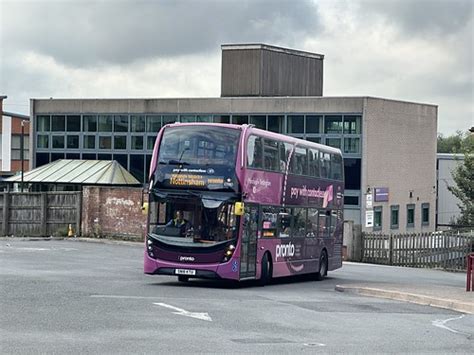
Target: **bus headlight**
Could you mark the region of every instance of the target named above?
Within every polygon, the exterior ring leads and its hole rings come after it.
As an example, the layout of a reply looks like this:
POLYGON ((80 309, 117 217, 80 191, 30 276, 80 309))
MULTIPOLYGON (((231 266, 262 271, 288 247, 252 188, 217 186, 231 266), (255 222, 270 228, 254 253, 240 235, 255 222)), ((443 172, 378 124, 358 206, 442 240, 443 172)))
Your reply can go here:
POLYGON ((232 256, 235 250, 235 246, 231 244, 226 248, 223 259, 223 262, 227 262, 232 256))
POLYGON ((154 257, 153 250, 153 242, 149 237, 147 240, 147 250, 148 254, 150 257, 154 257))

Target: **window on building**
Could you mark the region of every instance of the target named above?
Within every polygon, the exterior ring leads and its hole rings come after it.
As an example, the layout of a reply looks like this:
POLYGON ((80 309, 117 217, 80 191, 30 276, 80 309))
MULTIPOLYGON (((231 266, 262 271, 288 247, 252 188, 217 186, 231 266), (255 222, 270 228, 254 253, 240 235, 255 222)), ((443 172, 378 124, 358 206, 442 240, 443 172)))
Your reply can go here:
POLYGON ((147 115, 146 118, 146 131, 149 132, 154 133, 158 133, 162 126, 162 117, 158 115, 147 115))
POLYGON ((280 171, 280 162, 279 157, 278 142, 273 140, 265 139, 264 140, 264 169, 274 171, 280 171))
POLYGON ((114 118, 114 132, 128 132, 128 125, 129 117, 126 115, 115 115, 114 118))
MULTIPOLYGON (((99 136, 99 149, 112 149, 112 141, 110 136, 99 136)), ((103 159, 106 160, 108 159, 103 159)))
POLYGON ((360 152, 360 138, 351 138, 345 137, 344 140, 344 153, 351 154, 359 154, 360 152))
POLYGON ((77 135, 68 135, 66 140, 67 142, 67 148, 70 149, 78 149, 79 147, 79 136, 77 135))
POLYGON ((361 186, 361 159, 356 159, 344 158, 344 167, 345 185, 345 189, 352 190, 360 190, 361 186))
POLYGON ((324 119, 325 125, 325 133, 328 134, 336 133, 337 134, 342 134, 343 129, 342 128, 342 116, 338 115, 327 115, 329 116, 325 116, 325 121, 324 119))
POLYGON ((80 132, 81 130, 81 117, 78 115, 68 115, 66 118, 66 130, 69 132, 80 132))
POLYGON ((306 134, 310 134, 319 133, 321 132, 320 127, 320 125, 322 121, 322 116, 311 115, 307 115, 305 118, 306 126, 306 134))
POLYGON ((143 132, 145 131, 145 127, 146 117, 143 115, 131 115, 130 120, 130 128, 131 132, 143 132))
POLYGON ((415 206, 414 204, 411 204, 407 205, 407 227, 409 228, 413 228, 415 225, 415 206))
POLYGON ((132 136, 131 139, 131 149, 134 150, 142 150, 143 148, 143 136, 132 136))
POLYGON ((97 160, 97 154, 93 153, 83 153, 82 155, 82 159, 89 160, 97 160))
POLYGON ((330 138, 326 137, 325 142, 326 145, 340 149, 341 149, 341 138, 330 138))
POLYGON ((344 195, 344 205, 357 206, 359 205, 359 197, 357 196, 350 196, 344 195))
POLYGON ((53 115, 51 119, 51 130, 56 132, 60 131, 64 132, 65 130, 65 116, 63 115, 53 115))
MULTIPOLYGON (((12 135, 11 138, 11 159, 14 160, 21 160, 21 135, 12 135)), ((28 161, 29 157, 29 136, 23 136, 23 159, 28 161)))
POLYGON ((97 116, 93 115, 84 115, 83 118, 83 130, 86 132, 96 132, 97 130, 97 116))
POLYGON ((302 115, 288 115, 287 118, 287 133, 290 134, 303 134, 304 132, 304 116, 302 115))
POLYGON ((266 116, 262 115, 257 115, 259 116, 250 116, 250 124, 254 124, 256 128, 264 129, 265 131, 266 127, 266 116))
POLYGON ((216 123, 220 123, 229 124, 230 122, 230 116, 228 115, 214 115, 213 118, 213 122, 216 123))
POLYGON ((84 148, 87 149, 95 149, 96 147, 96 136, 94 135, 85 135, 84 138, 84 148))
POLYGON ((196 122, 213 122, 212 116, 210 115, 197 115, 196 118, 196 122))
POLYGON ((360 134, 361 132, 361 116, 357 115, 357 116, 352 115, 350 116, 344 116, 344 134, 360 134))
POLYGON ((112 154, 98 154, 98 160, 112 160, 112 154))
POLYGON ((373 229, 374 231, 383 229, 382 228, 382 206, 375 206, 374 209, 374 222, 373 229))
POLYGON ((50 130, 50 116, 48 115, 38 115, 37 118, 37 132, 49 132, 50 130))
POLYGON ((145 171, 144 167, 145 157, 144 155, 139 155, 133 154, 131 155, 130 156, 130 173, 139 181, 143 183, 145 180, 145 171))
POLYGON ((66 158, 65 157, 64 153, 51 153, 51 162, 53 162, 59 160, 66 158))
POLYGON ((322 138, 320 137, 306 137, 306 140, 312 142, 317 143, 321 143, 322 138))
POLYGON ((429 226, 430 222, 429 217, 429 203, 423 203, 422 206, 422 225, 425 226, 429 226))
POLYGON ((36 153, 36 167, 39 167, 48 164, 50 161, 50 154, 48 153, 36 153))
POLYGON ((37 148, 49 148, 49 136, 47 135, 38 135, 37 138, 37 148))
POLYGON ((65 157, 67 158, 65 159, 80 159, 80 154, 78 153, 66 153, 65 157))
POLYGON ((399 227, 399 207, 398 205, 395 205, 391 206, 391 216, 390 220, 391 225, 391 229, 398 229, 399 227))
POLYGON ((284 123, 283 125, 284 120, 284 116, 280 115, 269 115, 268 118, 268 130, 274 132, 279 133, 283 133, 283 131, 284 123))
POLYGON ((196 116, 194 115, 181 115, 180 118, 180 122, 185 123, 191 123, 196 122, 196 116))
POLYGON ((114 154, 112 158, 114 160, 115 160, 122 166, 126 169, 128 170, 128 155, 126 154, 114 154))
POLYGON ((127 147, 127 136, 114 136, 114 149, 125 150, 127 147))
POLYGON ((55 149, 63 149, 64 147, 64 141, 65 137, 63 136, 52 136, 52 148, 55 149))
POLYGON ((232 118, 232 123, 235 124, 241 125, 243 124, 247 124, 248 122, 248 116, 246 115, 233 115, 232 118))
POLYGON ((148 150, 152 150, 154 149, 154 145, 156 140, 156 136, 148 136, 147 139, 147 148, 148 150))
MULTIPOLYGON (((164 125, 173 123, 178 122, 178 116, 176 115, 163 115, 162 118, 162 123, 163 127, 164 125)), ((155 131, 151 131, 158 133, 159 129, 155 131)))
POLYGON ((99 115, 98 118, 98 131, 101 132, 112 132, 112 122, 113 116, 107 115, 99 115))

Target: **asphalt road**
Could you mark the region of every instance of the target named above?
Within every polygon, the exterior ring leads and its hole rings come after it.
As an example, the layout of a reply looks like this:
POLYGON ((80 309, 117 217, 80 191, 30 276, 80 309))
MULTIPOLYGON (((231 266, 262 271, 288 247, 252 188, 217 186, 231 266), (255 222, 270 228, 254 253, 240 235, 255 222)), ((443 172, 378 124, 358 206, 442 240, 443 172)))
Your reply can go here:
POLYGON ((142 271, 142 247, 65 241, 31 241, 1 240, 0 245, 0 353, 38 354, 91 353, 293 353, 297 352, 314 353, 471 353, 474 346, 474 316, 430 307, 335 292, 334 285, 358 281, 379 282, 386 280, 404 278, 420 284, 435 281, 450 286, 460 283, 464 275, 432 271, 349 264, 330 274, 330 279, 320 282, 303 279, 286 279, 262 288, 249 283, 237 288, 232 285, 206 281, 192 281, 186 284, 178 283, 175 278, 144 275, 142 271))

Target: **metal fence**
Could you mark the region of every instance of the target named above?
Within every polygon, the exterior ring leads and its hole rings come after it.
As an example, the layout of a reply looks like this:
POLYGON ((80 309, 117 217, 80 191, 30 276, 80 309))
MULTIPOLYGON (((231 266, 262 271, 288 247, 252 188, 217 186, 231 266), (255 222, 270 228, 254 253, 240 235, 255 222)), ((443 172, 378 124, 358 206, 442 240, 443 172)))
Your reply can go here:
POLYGON ((474 230, 462 231, 453 231, 448 231, 429 233, 389 235, 367 233, 363 233, 362 239, 363 253, 362 262, 401 266, 431 268, 442 268, 448 270, 457 271, 466 270, 467 262, 466 255, 474 251, 474 230))
POLYGON ((29 192, 21 193, 4 192, 0 194, 0 227, 1 235, 6 236, 12 235, 17 236, 63 236, 67 235, 69 225, 71 225, 76 234, 80 234, 81 216, 81 192, 51 192, 33 193, 29 192))

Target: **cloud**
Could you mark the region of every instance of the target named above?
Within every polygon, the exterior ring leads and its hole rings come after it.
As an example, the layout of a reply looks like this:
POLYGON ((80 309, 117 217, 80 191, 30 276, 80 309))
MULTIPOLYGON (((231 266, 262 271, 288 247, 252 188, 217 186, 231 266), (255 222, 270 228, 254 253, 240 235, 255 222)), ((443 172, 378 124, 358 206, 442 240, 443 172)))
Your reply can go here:
POLYGON ((170 57, 209 52, 214 52, 223 41, 257 42, 268 41, 273 43, 286 42, 289 38, 304 34, 318 27, 316 5, 309 1, 253 1, 249 0, 219 1, 204 0, 198 1, 173 0, 155 1, 147 0, 129 1, 45 1, 29 3, 14 1, 3 2, 2 29, 4 35, 2 41, 8 49, 27 50, 54 57, 58 62, 79 67, 116 64, 128 64, 137 60, 159 57, 170 57), (18 25, 19 18, 24 25, 18 25))

